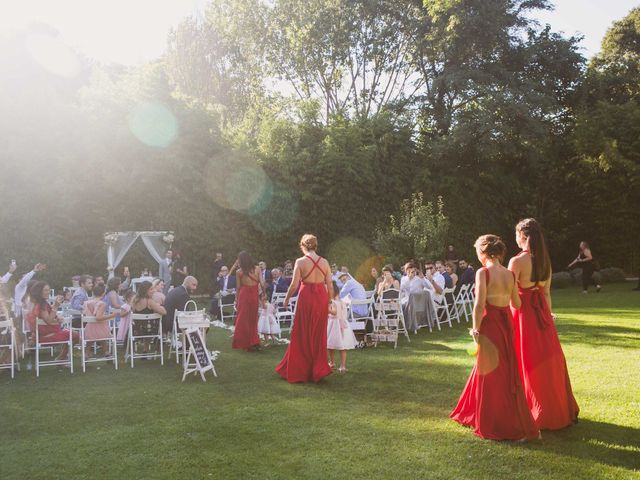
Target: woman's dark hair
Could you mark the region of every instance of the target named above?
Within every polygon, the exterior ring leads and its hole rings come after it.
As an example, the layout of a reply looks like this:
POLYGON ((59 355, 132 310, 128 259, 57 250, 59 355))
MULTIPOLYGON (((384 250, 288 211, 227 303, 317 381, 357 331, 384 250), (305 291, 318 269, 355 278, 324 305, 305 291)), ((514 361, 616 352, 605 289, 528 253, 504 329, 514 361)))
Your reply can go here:
POLYGON ((529 251, 532 261, 531 282, 547 281, 551 274, 551 263, 543 233, 540 225, 534 218, 528 218, 520 221, 516 226, 516 230, 524 235, 529 241, 529 251))
POLYGON ((128 289, 124 292, 123 297, 123 299, 126 301, 135 296, 135 292, 133 290, 129 289, 128 289))
POLYGON ((393 269, 391 265, 385 265, 382 269, 381 271, 384 272, 390 272, 388 273, 392 274, 394 273, 393 269))
POLYGON ((107 285, 106 290, 108 292, 112 291, 116 291, 116 293, 118 293, 121 283, 121 278, 116 276, 111 278, 107 281, 107 285))
POLYGON ((151 288, 152 284, 152 283, 148 281, 144 281, 140 283, 139 283, 136 290, 136 296, 133 303, 137 303, 139 300, 144 299, 149 299, 149 289, 151 288))
POLYGON ((94 287, 92 291, 94 297, 97 298, 101 297, 104 295, 106 288, 105 289, 105 284, 101 283, 97 283, 94 287))
POLYGON ((31 294, 31 290, 34 285, 38 282, 38 280, 32 279, 28 281, 27 286, 25 293, 21 299, 18 299, 23 303, 31 294))
POLYGON ((256 263, 248 252, 242 250, 238 255, 238 263, 241 270, 244 275, 248 275, 254 271, 256 263))
POLYGON ((46 282, 40 281, 36 281, 33 285, 29 291, 29 293, 31 300, 34 304, 42 305, 46 304, 48 299, 43 297, 43 292, 44 288, 48 285, 46 282))

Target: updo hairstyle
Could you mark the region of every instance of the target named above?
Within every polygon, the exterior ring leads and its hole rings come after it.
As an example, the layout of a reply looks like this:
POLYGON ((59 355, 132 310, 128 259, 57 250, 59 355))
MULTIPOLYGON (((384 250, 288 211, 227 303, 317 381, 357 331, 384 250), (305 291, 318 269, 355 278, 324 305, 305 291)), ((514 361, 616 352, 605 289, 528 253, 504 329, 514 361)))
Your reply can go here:
POLYGON ((475 248, 479 250, 480 253, 490 258, 496 258, 502 262, 506 254, 506 246, 500 237, 492 234, 487 234, 479 237, 474 244, 475 248))

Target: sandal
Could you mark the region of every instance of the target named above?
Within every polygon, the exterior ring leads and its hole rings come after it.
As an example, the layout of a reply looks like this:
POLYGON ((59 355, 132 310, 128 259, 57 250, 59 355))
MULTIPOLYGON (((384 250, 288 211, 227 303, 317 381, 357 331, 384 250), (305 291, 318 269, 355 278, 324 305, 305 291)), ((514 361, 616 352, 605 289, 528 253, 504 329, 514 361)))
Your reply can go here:
POLYGON ((343 373, 347 372, 347 368, 345 367, 340 367, 338 370, 339 373, 343 373))

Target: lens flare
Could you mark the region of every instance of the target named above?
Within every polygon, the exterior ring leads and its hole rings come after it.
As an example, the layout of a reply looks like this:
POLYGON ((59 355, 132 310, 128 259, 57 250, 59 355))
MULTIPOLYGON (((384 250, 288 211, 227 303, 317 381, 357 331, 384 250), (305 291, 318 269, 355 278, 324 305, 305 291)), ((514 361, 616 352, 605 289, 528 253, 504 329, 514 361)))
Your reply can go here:
POLYGON ((283 186, 278 184, 273 185, 269 196, 264 198, 265 203, 257 214, 252 215, 251 220, 254 226, 263 233, 272 234, 277 234, 287 230, 293 224, 297 217, 298 213, 298 203, 294 195, 283 186))
POLYGON ((72 78, 78 75, 80 71, 80 63, 75 53, 59 39, 51 35, 40 33, 33 33, 28 36, 26 40, 26 48, 34 60, 44 69, 56 75, 66 78, 72 78))
POLYGON ((129 127, 133 134, 143 143, 150 146, 163 148, 167 147, 177 138, 178 132, 178 124, 177 120, 171 111, 166 107, 160 104, 152 103, 144 103, 135 107, 131 112, 128 119, 129 127))
POLYGON ((362 240, 352 237, 344 237, 331 244, 328 250, 328 257, 332 263, 336 263, 340 268, 340 265, 346 265, 350 267, 352 272, 356 271, 358 266, 362 264, 371 254, 369 247, 362 240))

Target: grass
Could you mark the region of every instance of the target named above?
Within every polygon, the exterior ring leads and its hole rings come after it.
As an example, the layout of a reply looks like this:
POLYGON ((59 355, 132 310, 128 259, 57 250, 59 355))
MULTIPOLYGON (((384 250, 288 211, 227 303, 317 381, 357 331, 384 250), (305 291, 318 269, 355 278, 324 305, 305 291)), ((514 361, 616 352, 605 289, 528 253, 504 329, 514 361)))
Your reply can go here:
POLYGON ((465 324, 434 333, 423 330, 408 343, 404 339, 395 351, 389 345, 349 353, 349 373, 331 376, 320 385, 289 385, 272 371, 285 350, 279 347, 253 354, 231 351, 229 332, 214 328, 209 334, 210 347, 222 352, 216 363, 219 377, 202 383, 197 376, 180 383, 181 371, 174 363, 141 362, 133 369, 123 364, 117 372, 106 366, 72 374, 53 367, 45 368, 37 380, 33 371, 19 373, 14 381, 0 373, 0 475, 1 479, 190 478, 198 479, 355 478, 448 479, 452 478, 611 479, 640 478, 640 355, 640 295, 627 284, 606 287, 602 293, 583 296, 575 289, 554 291, 554 308, 576 398, 581 408, 580 423, 564 431, 543 433, 543 441, 523 446, 477 439, 469 430, 448 419, 469 374, 473 359, 464 352, 469 342, 465 324))

